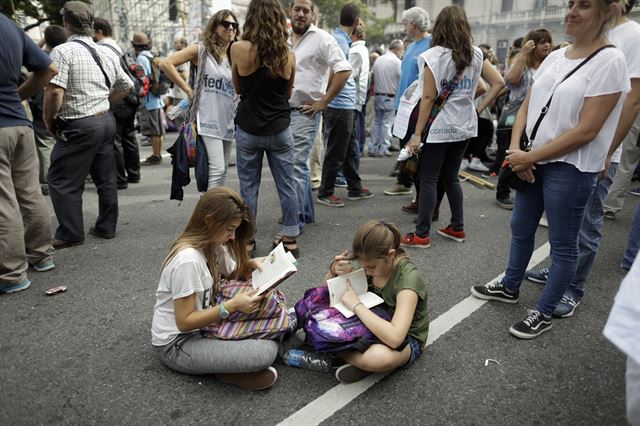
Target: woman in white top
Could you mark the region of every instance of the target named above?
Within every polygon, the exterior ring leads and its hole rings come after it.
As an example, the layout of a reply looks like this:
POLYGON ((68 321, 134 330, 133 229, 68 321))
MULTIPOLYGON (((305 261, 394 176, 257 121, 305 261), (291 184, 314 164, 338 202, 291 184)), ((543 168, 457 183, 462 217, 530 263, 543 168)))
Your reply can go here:
POLYGON ((574 38, 573 44, 550 54, 533 75, 534 82, 517 115, 510 146, 506 159, 514 172, 528 183, 524 189, 517 191, 511 222, 512 235, 509 264, 502 282, 472 287, 472 294, 482 299, 516 303, 526 268, 533 252, 535 235, 541 215, 545 210, 549 225, 548 232, 551 249, 551 264, 546 285, 534 308, 525 319, 510 328, 511 335, 526 339, 534 338, 551 328, 551 316, 573 277, 578 265, 578 233, 584 216, 586 203, 596 185, 597 174, 604 168, 605 159, 619 119, 625 93, 631 89, 624 54, 614 47, 599 49, 609 44, 604 31, 614 22, 619 11, 619 3, 614 0, 582 0, 578 2, 569 1, 565 18, 566 33, 574 38), (551 102, 532 142, 531 150, 527 152, 520 150, 520 138, 524 131, 530 137, 542 110, 551 97, 551 102), (597 54, 563 82, 564 77, 597 50, 597 54))
POLYGON ((201 336, 200 329, 210 324, 219 322, 234 312, 255 313, 263 298, 252 293, 241 293, 230 300, 214 306, 214 301, 221 276, 244 281, 262 261, 248 258, 246 246, 253 234, 253 221, 249 207, 235 191, 225 187, 217 187, 206 192, 199 200, 189 221, 181 235, 175 240, 167 257, 164 262, 158 287, 152 323, 152 343, 161 361, 169 368, 181 373, 198 375, 213 374, 220 380, 251 389, 263 389, 275 384, 278 372, 271 366, 277 354, 278 344, 271 340, 220 340, 201 336))
POLYGON ((192 88, 180 76, 175 67, 190 61, 194 66, 198 66, 199 49, 205 48, 207 52, 204 68, 205 76, 201 89, 197 119, 198 134, 202 136, 207 151, 209 164, 208 175, 208 190, 225 184, 228 164, 234 132, 235 101, 236 97, 232 82, 232 75, 229 57, 229 51, 231 43, 238 40, 238 22, 233 12, 225 9, 217 12, 210 19, 207 25, 202 43, 196 43, 170 55, 161 62, 161 68, 172 82, 186 93, 191 100, 194 95, 192 88))
POLYGON ((425 63, 422 72, 423 86, 418 119, 414 133, 408 145, 410 150, 419 154, 419 206, 418 223, 414 232, 404 235, 401 242, 405 246, 425 248, 430 246, 431 240, 429 236, 432 217, 437 197, 437 183, 439 177, 444 185, 452 214, 451 221, 447 227, 438 230, 438 234, 461 242, 465 240, 463 217, 463 196, 458 177, 461 161, 469 139, 477 135, 477 115, 490 105, 504 86, 504 81, 495 67, 487 60, 483 60, 482 50, 472 45, 471 31, 464 10, 458 6, 450 6, 442 9, 437 18, 432 31, 431 48, 418 57, 419 64, 425 63), (430 126, 426 140, 421 140, 421 135, 426 126, 436 99, 446 86, 462 70, 457 86, 448 98, 444 106, 430 126), (491 86, 477 111, 473 103, 480 76, 491 86))

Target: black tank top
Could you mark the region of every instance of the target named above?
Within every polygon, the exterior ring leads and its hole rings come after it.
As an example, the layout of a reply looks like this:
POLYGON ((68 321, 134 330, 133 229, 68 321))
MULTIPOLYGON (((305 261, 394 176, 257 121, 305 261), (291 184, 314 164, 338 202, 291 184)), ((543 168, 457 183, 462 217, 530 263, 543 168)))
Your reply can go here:
POLYGON ((276 134, 288 128, 290 124, 290 109, 288 99, 288 85, 289 81, 279 76, 275 77, 270 76, 268 70, 262 65, 253 74, 239 77, 240 87, 240 100, 235 119, 236 126, 249 133, 262 136, 276 134))

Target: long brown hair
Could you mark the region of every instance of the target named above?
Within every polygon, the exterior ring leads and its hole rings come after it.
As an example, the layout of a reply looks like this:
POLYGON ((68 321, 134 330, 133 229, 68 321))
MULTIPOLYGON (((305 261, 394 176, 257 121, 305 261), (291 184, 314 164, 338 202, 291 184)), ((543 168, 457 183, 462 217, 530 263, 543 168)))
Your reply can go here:
POLYGON ((352 249, 354 257, 358 259, 378 259, 385 258, 389 255, 389 250, 394 249, 397 255, 406 256, 405 251, 400 246, 401 235, 396 225, 390 222, 371 220, 360 226, 353 237, 352 249))
POLYGON ((456 65, 456 71, 461 71, 472 63, 473 53, 471 30, 464 9, 458 6, 448 6, 441 10, 436 19, 433 29, 432 36, 431 47, 440 46, 448 48, 452 50, 452 56, 453 60, 456 65))
POLYGON ((216 32, 217 27, 228 17, 231 16, 237 23, 238 20, 235 14, 231 10, 223 9, 214 14, 210 19, 207 24, 204 36, 204 44, 208 53, 219 63, 221 62, 224 55, 228 55, 229 50, 232 43, 238 40, 238 36, 239 30, 237 31, 235 36, 229 46, 225 46, 225 42, 222 41, 216 32))
POLYGON ((288 37, 287 16, 279 0, 252 0, 249 4, 243 29, 242 39, 249 41, 254 45, 258 53, 261 65, 265 66, 269 72, 271 76, 275 76, 279 73, 283 72, 288 61, 289 48, 287 43, 288 37))
POLYGON ((208 266, 214 281, 214 288, 217 289, 218 275, 216 268, 216 259, 213 250, 215 246, 213 242, 224 233, 233 219, 241 219, 241 223, 236 230, 235 239, 230 241, 226 244, 237 264, 236 269, 230 278, 235 279, 248 279, 251 269, 246 246, 253 236, 254 230, 253 218, 248 206, 237 192, 227 187, 216 187, 204 193, 198 202, 187 225, 181 235, 173 242, 169 254, 164 260, 163 267, 182 249, 191 248, 202 250, 208 262, 208 266))

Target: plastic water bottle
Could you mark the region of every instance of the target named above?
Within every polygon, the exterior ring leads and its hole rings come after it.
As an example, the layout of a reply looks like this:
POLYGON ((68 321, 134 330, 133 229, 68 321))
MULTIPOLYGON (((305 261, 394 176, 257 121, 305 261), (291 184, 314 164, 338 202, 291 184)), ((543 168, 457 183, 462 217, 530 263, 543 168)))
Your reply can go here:
POLYGON ((315 371, 327 373, 331 371, 332 363, 329 355, 309 352, 299 349, 289 349, 284 354, 283 359, 284 363, 290 366, 315 371))
POLYGON ((188 111, 191 105, 191 100, 187 98, 186 98, 182 100, 167 113, 167 117, 172 120, 188 111))

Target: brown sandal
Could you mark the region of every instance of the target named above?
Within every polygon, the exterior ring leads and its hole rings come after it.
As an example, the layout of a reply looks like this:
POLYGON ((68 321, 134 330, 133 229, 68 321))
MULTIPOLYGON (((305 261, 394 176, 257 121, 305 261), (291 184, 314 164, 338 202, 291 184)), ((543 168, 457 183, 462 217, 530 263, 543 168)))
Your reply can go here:
POLYGON ((274 239, 273 244, 273 248, 277 247, 282 241, 284 249, 292 254, 295 258, 299 258, 299 250, 296 239, 292 237, 284 237, 279 235, 274 239), (289 241, 284 240, 284 238, 290 238, 289 241))

